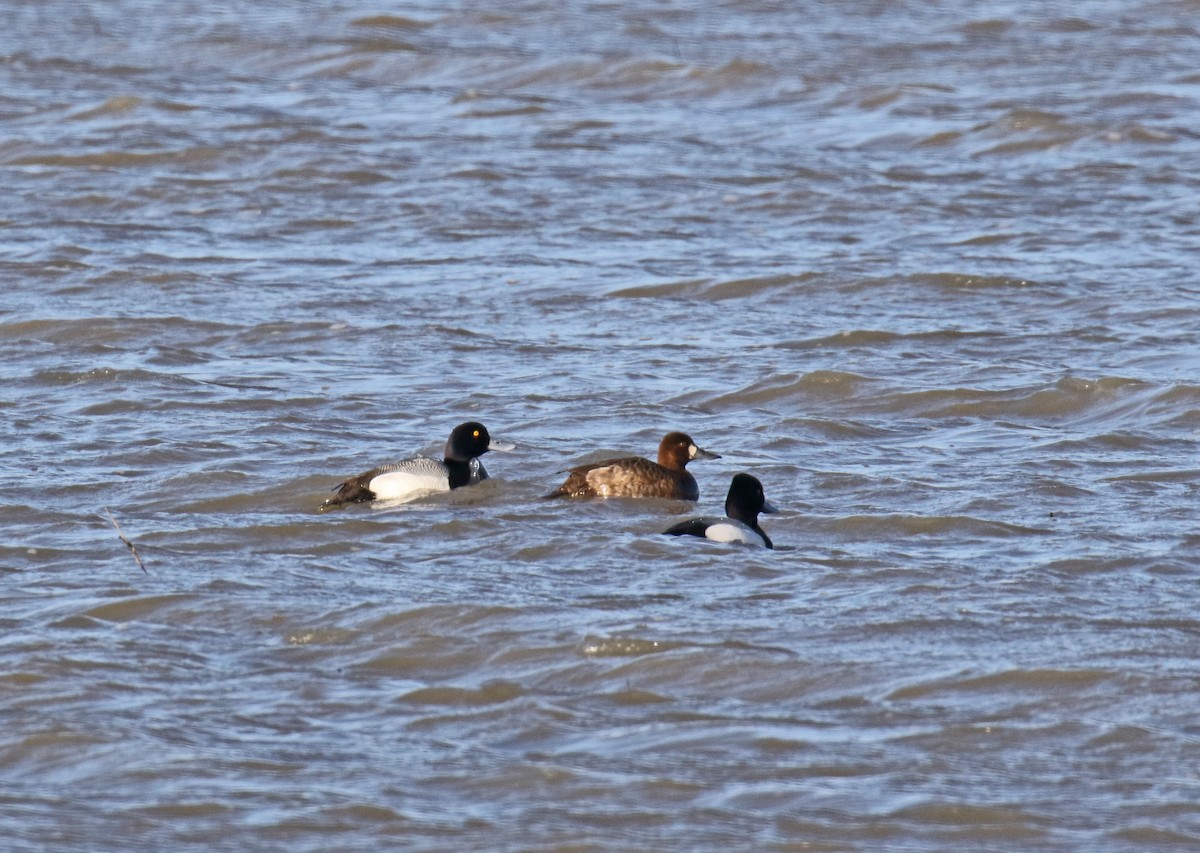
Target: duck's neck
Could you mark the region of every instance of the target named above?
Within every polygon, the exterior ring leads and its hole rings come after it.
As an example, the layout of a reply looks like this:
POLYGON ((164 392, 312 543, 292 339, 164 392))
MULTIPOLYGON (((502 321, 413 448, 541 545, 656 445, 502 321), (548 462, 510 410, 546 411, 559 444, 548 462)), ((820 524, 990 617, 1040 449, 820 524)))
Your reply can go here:
POLYGON ((727 500, 725 506, 725 513, 727 517, 741 522, 752 528, 757 529, 758 512, 747 512, 732 501, 727 500))
POLYGON ((679 473, 685 472, 689 459, 685 456, 681 456, 676 453, 672 452, 670 453, 660 453, 658 457, 658 464, 664 468, 679 473))
POLYGON ((448 469, 449 477, 449 488, 453 489, 468 485, 470 481, 470 461, 461 461, 445 458, 444 463, 448 469))

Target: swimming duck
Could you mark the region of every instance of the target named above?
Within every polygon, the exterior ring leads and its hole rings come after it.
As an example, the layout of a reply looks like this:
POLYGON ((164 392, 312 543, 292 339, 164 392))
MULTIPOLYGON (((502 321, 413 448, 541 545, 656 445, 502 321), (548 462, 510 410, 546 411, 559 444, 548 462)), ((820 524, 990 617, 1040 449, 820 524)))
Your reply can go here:
POLYGON ((718 454, 699 448, 689 436, 681 432, 670 432, 659 443, 657 463, 641 457, 624 457, 571 468, 564 484, 544 497, 653 497, 696 501, 699 495, 697 483, 685 466, 694 459, 710 459, 721 458, 718 454))
POLYGON ((378 499, 393 500, 411 499, 424 494, 447 491, 481 482, 489 477, 478 457, 492 449, 502 449, 493 443, 486 427, 477 422, 466 422, 454 428, 446 443, 443 460, 417 456, 380 466, 345 481, 336 487, 337 494, 323 503, 322 509, 354 502, 365 502, 378 499))
POLYGON ((774 544, 758 524, 758 513, 774 513, 778 511, 775 506, 766 501, 761 482, 750 474, 738 473, 733 477, 725 503, 726 518, 695 518, 676 524, 663 533, 671 535, 693 535, 723 542, 734 542, 772 549, 774 544))

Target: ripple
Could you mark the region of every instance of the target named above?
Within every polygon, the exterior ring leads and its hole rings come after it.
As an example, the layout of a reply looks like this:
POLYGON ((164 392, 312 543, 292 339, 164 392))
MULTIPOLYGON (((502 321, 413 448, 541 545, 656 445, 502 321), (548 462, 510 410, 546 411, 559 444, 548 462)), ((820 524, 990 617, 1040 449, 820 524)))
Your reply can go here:
POLYGON ((684 298, 713 301, 755 297, 765 297, 777 291, 793 291, 820 277, 815 273, 807 273, 800 275, 785 275, 742 278, 725 281, 693 280, 651 285, 628 287, 611 291, 606 295, 613 298, 684 298))
POLYGON ((971 675, 959 678, 941 678, 927 683, 912 685, 894 691, 888 698, 894 700, 908 700, 960 692, 1071 693, 1092 688, 1112 679, 1114 674, 1101 670, 1018 670, 1020 669, 975 676, 971 675))
POLYGON ((1048 532, 1044 529, 967 516, 921 516, 901 514, 892 514, 883 516, 872 516, 856 515, 842 517, 833 522, 833 527, 841 533, 875 537, 886 537, 890 535, 921 536, 941 536, 962 535, 1005 538, 1026 536, 1048 532))
POLYGON ((593 638, 585 641, 581 650, 584 655, 598 657, 636 657, 670 651, 682 645, 665 641, 623 637, 616 638, 593 638))
POLYGON ((414 704, 468 707, 477 707, 509 702, 526 694, 520 684, 495 679, 477 688, 464 688, 448 686, 441 686, 422 688, 405 693, 398 697, 400 701, 414 704))

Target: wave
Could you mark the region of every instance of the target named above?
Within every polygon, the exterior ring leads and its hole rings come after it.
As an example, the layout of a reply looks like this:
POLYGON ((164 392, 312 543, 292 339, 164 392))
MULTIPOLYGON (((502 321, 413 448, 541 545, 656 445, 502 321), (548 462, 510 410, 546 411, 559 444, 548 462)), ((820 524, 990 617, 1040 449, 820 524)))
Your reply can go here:
POLYGON ((85 154, 57 154, 51 153, 19 154, 0 162, 13 167, 37 166, 70 169, 87 169, 91 168, 106 169, 140 168, 169 165, 195 167, 202 164, 218 162, 227 156, 226 152, 217 146, 195 146, 149 152, 135 152, 115 150, 94 152, 85 154))
POLYGON ((83 611, 80 615, 84 617, 107 622, 124 622, 147 619, 149 617, 161 618, 163 611, 173 610, 181 605, 199 604, 203 597, 188 593, 167 594, 129 597, 95 606, 83 611))
POLYGON ((897 332, 875 329, 851 329, 810 338, 781 341, 772 345, 776 349, 793 350, 857 348, 908 342, 930 343, 936 344, 978 339, 984 340, 1003 337, 1001 333, 988 331, 970 331, 951 329, 917 332, 897 332))
POLYGON ((98 316, 79 319, 35 319, 0 323, 0 341, 39 341, 55 344, 102 344, 109 345, 127 342, 132 339, 159 340, 177 335, 182 332, 208 334, 234 330, 240 327, 207 320, 194 320, 178 316, 148 317, 108 317, 98 316))
POLYGON ((511 681, 498 679, 489 681, 477 688, 469 688, 441 685, 417 688, 399 696, 397 701, 419 705, 432 705, 456 707, 482 707, 505 703, 527 695, 527 690, 519 684, 511 681))
POLYGON ((832 370, 819 370, 801 374, 788 373, 759 380, 730 393, 712 396, 701 404, 717 408, 732 407, 750 407, 790 400, 819 399, 825 400, 836 399, 846 400, 858 396, 865 387, 875 383, 869 378, 858 374, 832 370))
POLYGON ((633 286, 610 291, 604 295, 615 298, 683 298, 707 301, 720 301, 739 298, 760 297, 775 292, 791 291, 822 276, 817 273, 807 272, 765 276, 747 277, 721 281, 714 281, 710 279, 694 279, 650 285, 633 286))
POLYGON ((877 539, 887 539, 892 537, 929 536, 973 536, 1003 538, 1020 537, 1043 534, 1051 532, 1045 529, 1020 525, 963 515, 920 515, 896 513, 879 515, 850 515, 822 523, 844 534, 877 539))
POLYGON ((1142 410, 1160 389, 1141 380, 1116 376, 1088 379, 1067 375, 1049 387, 1029 386, 1007 389, 946 388, 917 391, 900 391, 882 395, 876 400, 880 410, 896 414, 938 419, 962 418, 996 420, 1008 418, 1018 420, 1047 420, 1073 418, 1084 415, 1094 419, 1116 418, 1142 410))
POLYGON ((1071 694, 1107 683, 1119 676, 1110 671, 1097 669, 1042 669, 1015 669, 983 674, 966 673, 920 681, 894 690, 886 697, 891 701, 909 701, 934 696, 961 693, 992 692, 1006 694, 1017 692, 1056 695, 1071 694))

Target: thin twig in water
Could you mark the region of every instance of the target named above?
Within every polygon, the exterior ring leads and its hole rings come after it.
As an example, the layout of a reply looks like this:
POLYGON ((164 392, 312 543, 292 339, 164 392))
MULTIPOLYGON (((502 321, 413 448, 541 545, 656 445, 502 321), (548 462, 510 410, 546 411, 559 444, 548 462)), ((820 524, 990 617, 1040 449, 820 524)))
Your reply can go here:
POLYGON ((137 563, 144 573, 149 574, 133 543, 124 534, 110 510, 106 506, 105 511, 117 532, 120 539, 129 549, 137 563))

